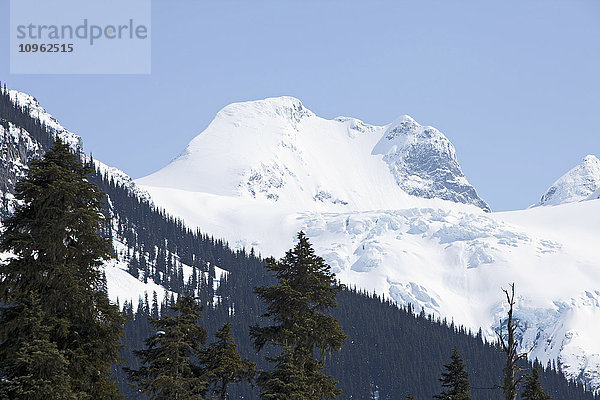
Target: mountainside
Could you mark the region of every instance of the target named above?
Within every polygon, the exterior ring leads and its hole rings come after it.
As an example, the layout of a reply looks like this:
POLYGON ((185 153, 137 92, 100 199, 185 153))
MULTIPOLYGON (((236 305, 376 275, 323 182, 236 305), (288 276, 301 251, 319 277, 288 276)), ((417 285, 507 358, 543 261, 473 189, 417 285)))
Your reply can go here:
MULTIPOLYGON (((106 192, 112 185, 114 189, 113 198, 108 197, 106 214, 111 218, 111 225, 106 227, 107 233, 111 238, 116 257, 105 265, 109 296, 113 301, 128 302, 135 307, 141 299, 156 291, 162 297, 170 295, 177 286, 183 285, 196 273, 198 281, 209 272, 209 265, 199 259, 195 261, 183 260, 176 252, 165 250, 163 257, 177 259, 171 264, 174 271, 156 272, 158 255, 154 249, 138 245, 131 234, 125 232, 126 221, 122 210, 114 207, 115 196, 122 193, 146 203, 151 203, 149 194, 137 186, 130 177, 118 169, 93 160, 96 171, 96 181, 106 192), (133 259, 145 266, 136 274, 130 265, 133 259), (166 277, 171 274, 178 275, 172 281, 166 277)), ((40 105, 33 96, 13 90, 3 91, 0 96, 0 193, 2 200, 0 211, 0 220, 10 215, 17 203, 13 195, 15 184, 26 172, 28 162, 33 158, 40 157, 52 144, 55 137, 59 137, 84 159, 82 139, 66 129, 40 105)), ((213 265, 213 277, 215 283, 227 272, 213 265)))
POLYGON ((0 217, 4 218, 11 213, 14 207, 14 200, 13 195, 15 183, 24 175, 28 160, 34 157, 39 157, 51 144, 54 137, 58 136, 76 152, 82 152, 82 142, 78 136, 68 131, 40 106, 36 99, 29 95, 11 89, 0 97, 0 148, 0 194, 2 201, 0 208, 0 217), (26 116, 14 112, 13 103, 23 108, 26 116), (48 137, 47 132, 53 137, 48 137))
POLYGON ((596 199, 600 197, 600 161, 595 155, 589 155, 584 158, 583 162, 569 171, 555 182, 551 186, 541 198, 535 206, 555 205, 592 199, 596 199))
POLYGON ((184 153, 163 169, 136 182, 144 186, 165 187, 244 199, 262 199, 280 207, 292 209, 331 210, 346 211, 368 209, 403 207, 419 198, 434 198, 475 205, 487 211, 490 209, 467 181, 458 163, 453 145, 443 134, 434 128, 420 126, 412 118, 405 116, 384 127, 370 125, 353 118, 322 119, 307 109, 297 98, 281 97, 229 105, 220 111, 207 129, 190 142, 184 153))
MULTIPOLYGON (((196 222, 206 232, 223 236, 238 246, 254 246, 265 254, 278 254, 290 247, 297 228, 309 231, 319 253, 324 254, 343 280, 359 279, 358 287, 373 289, 398 303, 414 303, 416 309, 450 316, 455 321, 474 321, 470 326, 482 325, 478 315, 468 318, 470 303, 461 298, 474 289, 471 301, 486 300, 474 310, 487 314, 489 304, 495 303, 494 317, 501 318, 501 295, 490 282, 488 297, 482 297, 476 290, 482 284, 475 278, 464 286, 452 270, 464 270, 462 262, 450 265, 444 273, 450 284, 439 278, 446 249, 460 261, 465 249, 473 252, 473 273, 496 264, 488 258, 502 256, 504 247, 529 243, 529 250, 539 247, 541 255, 553 244, 544 242, 545 216, 537 217, 529 210, 522 215, 502 215, 503 222, 496 221, 496 214, 485 213, 477 206, 403 195, 410 208, 387 211, 360 210, 350 211, 342 204, 303 199, 312 208, 292 211, 298 205, 291 201, 283 208, 282 202, 265 196, 209 194, 169 188, 141 188, 123 172, 95 160, 96 172, 91 178, 108 195, 105 214, 113 219, 104 232, 113 238, 116 260, 105 265, 109 295, 130 313, 137 308, 136 316, 126 328, 127 360, 132 360, 130 351, 140 345, 149 332, 146 316, 155 314, 155 305, 161 297, 193 288, 207 307, 203 321, 211 332, 226 320, 232 322, 243 353, 256 358, 248 338, 248 325, 255 323, 261 311, 252 287, 268 282, 260 259, 242 250, 232 251, 224 241, 212 238, 196 230, 196 222), (397 254, 410 254, 405 265, 395 266, 396 239, 411 238, 397 254), (512 231, 510 218, 524 221, 526 217, 529 229, 521 236, 512 231), (381 287, 383 276, 398 267, 398 280, 381 287), (164 205, 173 216, 186 216, 186 223, 159 210, 164 205), (415 266, 412 276, 408 273, 409 263, 415 266), (158 293, 158 300, 149 300, 153 292, 158 293), (317 211, 337 207, 342 211, 317 211), (427 265, 427 257, 433 257, 432 267, 427 265), (436 294, 436 284, 446 287, 436 294), (400 281, 407 278, 403 289, 400 281)), ((340 379, 347 398, 367 398, 376 392, 386 399, 401 399, 411 392, 418 398, 428 398, 439 389, 437 378, 451 346, 458 346, 471 368, 474 385, 481 387, 495 381, 500 375, 502 361, 496 349, 456 327, 448 328, 425 318, 417 318, 375 298, 344 292, 336 314, 351 338, 329 367, 340 379), (406 365, 417 367, 417 371, 408 370, 406 365)), ((594 384, 596 370, 590 344, 596 330, 583 326, 587 320, 596 318, 598 293, 590 290, 584 297, 552 306, 545 299, 522 309, 521 319, 527 322, 527 335, 532 335, 542 325, 547 344, 542 354, 549 354, 546 347, 560 348, 563 367, 570 366, 569 376, 594 384), (568 366, 564 354, 573 356, 568 366), (576 369, 588 375, 575 376, 576 369)), ((8 117, 7 109, 0 109, 1 126, 11 123, 21 135, 21 141, 37 146, 27 157, 41 154, 53 138, 28 110, 8 117)), ((578 387, 568 384, 551 370, 543 375, 555 398, 592 399, 578 387)), ((582 233, 574 213, 561 217, 564 223, 558 231, 582 233)), ((250 388, 234 388, 233 398, 256 398, 250 388)), ((586 267, 584 256, 579 273, 594 282, 594 269, 586 267)), ((594 242, 596 221, 588 219, 585 234, 594 242)), ((18 154, 4 152, 1 160, 6 166, 18 159, 18 154)), ((489 399, 487 390, 474 393, 474 399, 489 399)), ((61 128, 70 137, 78 137, 61 128)), ((561 253, 566 259, 573 253, 561 253)), ((562 293, 572 293, 567 286, 562 293)), ((364 204, 376 203, 367 199, 364 204)))
POLYGON ((389 297, 398 304, 412 304, 419 310, 448 318, 475 330, 481 327, 485 336, 492 341, 505 311, 501 289, 515 281, 519 297, 517 313, 521 324, 521 349, 534 349, 529 356, 544 363, 556 359, 566 375, 600 389, 600 350, 596 339, 600 334, 600 315, 600 258, 593 249, 600 238, 600 201, 506 213, 491 213, 461 173, 453 146, 437 129, 421 126, 407 116, 381 128, 350 118, 320 119, 291 97, 235 104, 224 108, 206 130, 191 141, 185 152, 165 168, 136 182, 149 192, 156 204, 193 225, 223 237, 239 248, 254 248, 263 254, 279 256, 290 246, 294 233, 303 229, 343 283, 389 297))

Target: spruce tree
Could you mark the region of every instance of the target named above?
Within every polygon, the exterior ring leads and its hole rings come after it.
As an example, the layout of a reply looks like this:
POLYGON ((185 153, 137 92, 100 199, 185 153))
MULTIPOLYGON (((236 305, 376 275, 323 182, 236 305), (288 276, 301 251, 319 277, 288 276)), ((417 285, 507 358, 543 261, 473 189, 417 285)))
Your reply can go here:
POLYGON ((71 380, 67 374, 67 361, 62 353, 58 349, 56 344, 50 340, 49 328, 38 299, 35 294, 30 294, 27 298, 23 298, 18 308, 9 309, 3 316, 7 321, 14 320, 10 313, 20 313, 19 325, 12 328, 14 334, 18 341, 17 351, 14 356, 7 358, 2 370, 4 378, 0 387, 0 398, 42 400, 49 399, 75 399, 69 384, 71 380))
POLYGON ((239 382, 246 380, 251 383, 256 373, 256 364, 246 359, 242 359, 238 351, 237 347, 231 334, 231 324, 226 323, 215 334, 217 341, 206 348, 202 352, 201 358, 208 382, 213 392, 217 395, 217 399, 224 400, 228 399, 227 389, 230 384, 239 382))
POLYGON ((31 299, 38 299, 39 310, 37 318, 43 326, 37 344, 52 352, 56 350, 66 363, 64 367, 71 391, 80 399, 105 399, 120 398, 110 371, 120 348, 122 318, 117 308, 108 300, 102 263, 110 257, 111 243, 99 234, 105 222, 102 216, 103 195, 95 184, 88 181, 88 176, 94 169, 84 164, 58 137, 52 148, 40 159, 32 161, 27 174, 16 186, 15 197, 20 201, 13 216, 5 220, 5 229, 0 240, 0 250, 13 254, 1 267, 0 300, 2 307, 2 323, 0 327, 0 367, 5 378, 4 383, 22 381, 17 370, 6 371, 7 366, 17 366, 19 357, 33 349, 25 348, 20 331, 28 314, 15 311, 32 307, 31 299))
POLYGON ((537 368, 533 368, 531 374, 526 375, 526 380, 524 385, 524 389, 522 395, 523 399, 528 400, 549 400, 552 398, 547 394, 545 393, 541 386, 539 378, 539 371, 537 368))
POLYGON ((257 349, 260 350, 266 345, 281 347, 281 354, 266 359, 276 364, 273 370, 260 373, 258 381, 262 399, 330 399, 342 394, 332 377, 326 375, 323 371, 325 355, 340 349, 346 337, 336 319, 328 311, 337 305, 336 296, 344 288, 336 280, 329 267, 321 257, 315 255, 314 250, 303 232, 299 232, 297 245, 280 260, 268 259, 266 268, 274 273, 277 280, 277 285, 259 287, 254 290, 267 306, 267 311, 263 316, 271 319, 272 324, 261 328, 257 325, 251 327, 251 336, 257 349))
POLYGON ((444 390, 438 395, 433 396, 435 399, 446 400, 470 400, 472 399, 469 393, 470 389, 470 384, 468 374, 463 361, 460 357, 456 348, 452 350, 451 363, 444 365, 445 370, 442 374, 440 381, 444 390))
POLYGON ((151 324, 157 331, 146 340, 146 349, 140 350, 134 352, 143 365, 137 370, 125 369, 132 381, 137 384, 138 388, 152 399, 163 400, 177 399, 181 400, 204 399, 208 384, 203 375, 197 360, 201 355, 202 345, 207 339, 207 331, 197 323, 201 316, 202 308, 193 297, 180 295, 174 306, 170 307, 174 316, 164 315, 160 318, 151 318, 151 324))

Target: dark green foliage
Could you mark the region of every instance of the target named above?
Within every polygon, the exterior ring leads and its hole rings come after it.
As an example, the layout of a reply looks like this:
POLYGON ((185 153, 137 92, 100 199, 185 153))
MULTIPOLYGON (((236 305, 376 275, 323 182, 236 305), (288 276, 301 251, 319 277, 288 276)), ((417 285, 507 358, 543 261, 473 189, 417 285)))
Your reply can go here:
POLYGON ((452 352, 451 361, 449 364, 444 365, 445 370, 442 374, 440 381, 443 388, 442 392, 439 394, 434 396, 435 399, 444 400, 471 400, 469 376, 464 363, 460 357, 457 349, 455 347, 452 352))
POLYGON ((522 395, 522 398, 526 400, 549 400, 552 398, 547 394, 546 394, 542 388, 540 380, 540 376, 538 368, 534 367, 530 374, 526 375, 526 378, 522 395))
POLYGON ((246 359, 242 359, 239 353, 231 332, 231 323, 226 323, 215 334, 217 341, 207 347, 203 350, 200 358, 205 375, 213 392, 217 395, 216 399, 225 400, 230 398, 227 391, 230 384, 240 382, 245 379, 252 384, 256 371, 256 364, 246 359))
POLYGON ((283 351, 276 357, 267 357, 269 361, 275 362, 275 368, 271 371, 265 371, 260 374, 258 382, 261 389, 261 399, 329 399, 340 395, 341 391, 335 387, 336 382, 322 371, 324 355, 340 349, 346 337, 336 319, 328 311, 337 306, 336 297, 343 288, 336 280, 334 275, 321 257, 316 256, 313 249, 304 233, 299 232, 297 245, 280 260, 268 259, 266 268, 275 274, 277 285, 257 287, 255 291, 266 304, 267 310, 264 316, 270 318, 273 324, 265 327, 253 326, 250 331, 256 348, 260 350, 266 345, 281 347, 283 351))
MULTIPOLYGON (((23 342, 17 332, 27 314, 15 312, 31 304, 32 299, 39 299, 40 312, 39 317, 45 333, 41 338, 52 343, 37 343, 51 352, 53 345, 66 361, 66 372, 72 392, 81 399, 103 399, 118 398, 118 390, 110 374, 110 368, 116 360, 120 345, 122 318, 116 306, 110 303, 107 296, 105 278, 101 267, 104 260, 111 258, 109 241, 98 234, 104 223, 101 211, 103 196, 95 185, 87 180, 87 176, 92 170, 71 153, 69 147, 57 139, 53 147, 40 159, 32 162, 27 176, 16 185, 16 198, 21 201, 14 214, 4 222, 5 230, 0 241, 0 250, 15 254, 2 267, 2 279, 0 283, 0 302, 4 303, 0 328, 0 366, 15 365, 15 357, 32 349, 23 349, 23 342)), ((2 372, 9 377, 8 381, 15 382, 18 377, 13 372, 2 372)))
MULTIPOLYGON (((38 298, 32 294, 22 300, 18 307, 8 310, 9 314, 16 313, 21 314, 17 325, 10 328, 17 342, 15 348, 19 348, 14 356, 8 357, 2 369, 6 382, 0 386, 0 398, 17 398, 37 400, 56 399, 75 399, 69 385, 70 378, 67 374, 67 361, 54 342, 50 340, 49 329, 47 325, 38 298)), ((7 323, 15 323, 17 319, 11 316, 7 318, 7 323)))
POLYGON ((54 140, 52 134, 53 132, 38 119, 30 116, 28 107, 17 103, 12 100, 6 87, 0 88, 0 124, 8 129, 8 122, 26 131, 31 135, 33 140, 37 141, 41 145, 44 150, 48 150, 52 147, 54 140))
POLYGON ((284 347, 280 355, 276 357, 270 357, 268 360, 275 363, 273 370, 266 373, 260 374, 258 382, 262 390, 260 397, 264 400, 299 400, 316 398, 310 395, 308 391, 310 383, 308 378, 302 369, 297 366, 304 361, 304 358, 297 358, 294 351, 288 347, 284 347))
POLYGON ((156 329, 155 333, 146 340, 146 349, 134 352, 143 364, 138 370, 127 370, 131 380, 137 384, 139 389, 152 399, 163 400, 178 399, 182 400, 203 399, 207 389, 207 383, 199 365, 195 361, 201 354, 201 345, 206 341, 207 333, 205 329, 197 324, 201 316, 202 308, 193 297, 181 295, 172 309, 173 316, 164 315, 160 318, 151 318, 151 325, 156 329))

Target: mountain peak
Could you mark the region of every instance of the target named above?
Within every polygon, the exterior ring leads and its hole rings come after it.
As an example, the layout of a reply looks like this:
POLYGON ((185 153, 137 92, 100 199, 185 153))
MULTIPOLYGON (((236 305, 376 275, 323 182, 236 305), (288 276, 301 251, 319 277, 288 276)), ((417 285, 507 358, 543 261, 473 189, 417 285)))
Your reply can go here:
POLYGON ((174 188, 223 196, 248 197, 286 204, 301 210, 331 208, 335 210, 396 208, 409 201, 407 195, 430 199, 434 198, 475 205, 489 212, 489 208, 466 179, 456 159, 454 147, 442 133, 433 127, 421 126, 411 116, 403 115, 387 126, 373 126, 351 117, 339 117, 331 120, 318 117, 294 97, 284 96, 230 104, 222 109, 208 127, 191 141, 183 154, 160 171, 138 180, 142 185, 174 188))
POLYGON ((305 107, 299 99, 289 96, 281 96, 279 97, 271 97, 260 100, 233 103, 226 106, 217 113, 216 119, 222 119, 240 121, 251 119, 260 121, 266 118, 276 118, 290 121, 295 124, 304 118, 314 116, 312 112, 305 107))
POLYGON ((573 168, 556 181, 550 187, 535 206, 548 205, 555 205, 597 198, 594 194, 600 189, 600 160, 594 155, 587 155, 580 164, 573 168))
POLYGON ((388 125, 382 137, 372 150, 373 155, 383 155, 383 160, 387 163, 399 186, 406 192, 412 195, 425 198, 439 198, 460 203, 473 204, 489 212, 490 208, 478 195, 473 187, 469 183, 463 173, 456 156, 455 148, 447 137, 435 128, 418 124, 413 118, 407 115, 403 115, 388 125))

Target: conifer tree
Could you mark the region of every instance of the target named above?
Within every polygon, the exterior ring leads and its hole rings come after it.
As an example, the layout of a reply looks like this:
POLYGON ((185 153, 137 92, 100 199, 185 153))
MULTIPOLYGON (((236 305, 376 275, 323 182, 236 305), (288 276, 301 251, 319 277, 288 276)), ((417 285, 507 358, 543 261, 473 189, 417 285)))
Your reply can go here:
POLYGON ((67 145, 57 138, 53 146, 41 159, 32 161, 26 177, 17 183, 15 196, 20 202, 13 216, 5 220, 5 229, 0 240, 0 251, 10 252, 13 256, 1 266, 0 301, 3 305, 0 329, 0 367, 2 374, 10 376, 2 382, 19 382, 19 376, 4 371, 4 367, 17 365, 19 357, 33 349, 23 347, 24 341, 18 332, 28 314, 14 311, 32 306, 31 299, 37 299, 40 310, 37 317, 41 325, 38 345, 51 352, 55 351, 66 361, 64 365, 71 391, 80 399, 110 399, 120 397, 110 372, 111 365, 117 360, 122 326, 122 318, 116 306, 108 301, 106 283, 102 268, 103 261, 110 258, 110 241, 99 234, 104 222, 101 212, 103 195, 95 184, 88 181, 88 176, 93 170, 91 166, 82 164, 78 156, 72 153, 67 145))
POLYGON ((137 370, 125 369, 131 379, 143 393, 149 395, 151 399, 164 400, 177 399, 181 400, 204 399, 208 384, 201 372, 201 369, 196 360, 201 356, 201 345, 207 340, 207 331, 197 323, 201 316, 202 308, 193 297, 180 295, 172 309, 174 316, 165 315, 160 318, 151 319, 151 324, 158 331, 146 340, 146 349, 140 350, 134 352, 143 365, 137 370))
MULTIPOLYGON (((67 373, 67 361, 54 342, 50 341, 49 328, 36 295, 32 294, 22 300, 18 308, 8 309, 8 313, 21 313, 18 326, 12 327, 12 331, 18 340, 18 349, 15 355, 7 358, 2 370, 3 374, 3 383, 0 387, 0 398, 42 400, 50 398, 55 399, 73 399, 74 395, 69 386, 70 379, 67 373)), ((2 321, 16 321, 12 316, 4 314, 2 321)))
POLYGON ((256 325, 251 328, 251 333, 256 349, 260 350, 266 345, 281 347, 282 351, 277 357, 267 357, 267 360, 275 363, 274 370, 260 373, 258 381, 262 399, 331 399, 341 394, 334 380, 323 372, 324 362, 324 355, 340 349, 346 337, 336 319, 328 311, 337 305, 336 297, 343 287, 336 280, 329 267, 321 257, 315 255, 314 250, 303 232, 299 232, 297 245, 280 260, 268 259, 266 268, 274 273, 277 280, 277 285, 259 287, 254 290, 267 306, 265 317, 271 318, 272 325, 261 327, 256 325))
POLYGON ((440 381, 444 390, 438 395, 433 396, 435 399, 444 400, 470 400, 472 399, 469 393, 470 389, 470 384, 467 372, 463 361, 460 357, 456 348, 454 348, 452 353, 451 360, 449 364, 444 365, 445 370, 442 374, 440 381))
POLYGON ((213 392, 217 394, 217 399, 224 400, 228 399, 227 389, 230 384, 239 382, 246 380, 251 383, 256 373, 256 364, 246 359, 242 359, 238 351, 237 347, 231 334, 231 324, 226 323, 215 334, 217 341, 206 348, 202 351, 201 360, 209 384, 213 392))
POLYGON ((545 393, 541 386, 538 368, 533 367, 531 374, 526 375, 526 378, 522 395, 523 399, 528 400, 549 400, 552 398, 547 394, 545 393))

